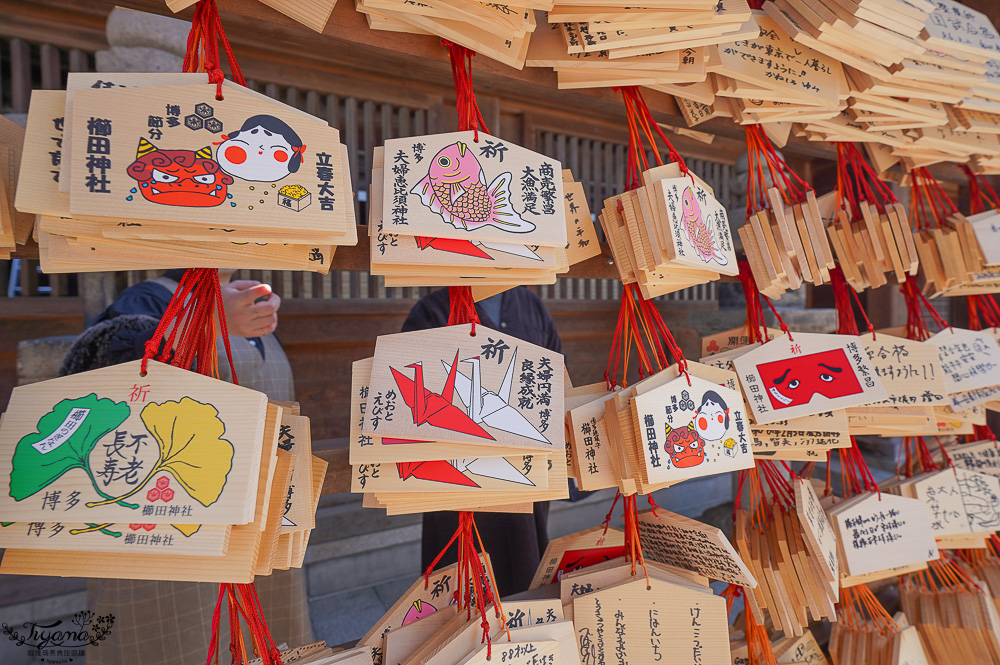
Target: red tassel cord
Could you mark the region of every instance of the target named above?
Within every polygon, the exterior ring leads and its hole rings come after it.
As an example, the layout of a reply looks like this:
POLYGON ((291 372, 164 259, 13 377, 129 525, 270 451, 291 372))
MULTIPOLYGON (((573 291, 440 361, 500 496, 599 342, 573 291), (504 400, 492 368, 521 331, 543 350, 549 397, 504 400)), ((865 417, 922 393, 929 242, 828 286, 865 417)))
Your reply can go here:
MULTIPOLYGON (((486 555, 471 511, 459 512, 459 525, 454 535, 425 571, 425 589, 429 587, 430 576, 440 561, 453 544, 458 544, 457 583, 454 600, 459 610, 466 609, 468 619, 472 618, 473 607, 480 616, 483 631, 481 641, 487 645, 487 660, 491 657, 492 646, 491 625, 486 611, 493 605, 496 618, 503 622, 504 616, 500 602, 495 592, 495 583, 490 572, 484 562, 486 555)), ((504 622, 509 641, 511 635, 504 622)))
MULTIPOLYGON (((628 284, 624 288, 605 375, 608 390, 627 386, 630 357, 634 348, 640 380, 666 368, 672 360, 679 365, 682 375, 687 376, 687 364, 682 352, 656 306, 642 295, 636 284, 628 284)), ((644 172, 650 168, 650 156, 657 166, 665 163, 656 139, 663 144, 669 162, 677 163, 682 173, 690 175, 688 168, 680 155, 655 121, 639 89, 635 86, 619 88, 625 105, 629 136, 626 181, 626 188, 631 190, 642 186, 644 172)))
MULTIPOLYGON (((459 609, 465 608, 470 619, 474 607, 480 616, 483 633, 481 642, 487 644, 487 658, 491 658, 492 648, 491 625, 487 616, 488 609, 493 605, 496 617, 502 619, 502 609, 491 574, 483 563, 486 554, 476 527, 473 511, 459 512, 459 526, 449 542, 425 571, 425 586, 429 584, 430 575, 441 559, 455 542, 458 547, 458 587, 455 592, 455 599, 459 609)), ((459 131, 474 131, 474 141, 479 142, 479 132, 489 133, 477 103, 471 79, 471 63, 475 52, 443 39, 441 44, 448 47, 456 95, 459 131)), ((451 286, 449 290, 449 314, 447 326, 471 324, 470 336, 476 336, 476 327, 480 322, 470 286, 451 286)))
POLYGON ((838 210, 842 210, 851 221, 861 221, 864 217, 860 206, 875 206, 880 213, 886 212, 887 207, 899 201, 888 185, 880 179, 874 169, 865 159, 854 143, 837 143, 837 192, 838 210))
POLYGON ((245 87, 246 83, 221 23, 215 0, 200 0, 197 4, 189 33, 183 67, 183 72, 208 72, 209 82, 217 85, 216 100, 223 100, 222 85, 224 80, 219 53, 219 41, 221 40, 234 81, 245 87))
POLYGON ((968 183, 970 194, 970 214, 974 215, 991 210, 1000 210, 1000 197, 984 175, 974 173, 967 165, 963 164, 958 167, 964 172, 968 179, 968 183))
MULTIPOLYGON (((215 269, 189 269, 184 274, 151 340, 147 343, 141 367, 144 374, 151 358, 206 375, 218 378, 217 337, 222 336, 234 384, 239 385, 232 359, 218 273, 215 269)), ((262 665, 281 665, 280 656, 267 627, 253 584, 220 584, 220 592, 213 617, 212 638, 206 662, 218 664, 219 620, 224 599, 230 609, 231 654, 233 663, 247 661, 239 617, 243 617, 250 631, 255 654, 262 659, 262 665)), ((199 0, 193 18, 183 65, 183 72, 207 72, 210 83, 216 84, 216 100, 223 100, 222 87, 225 78, 221 68, 219 46, 221 42, 234 79, 239 85, 247 85, 222 26, 215 0, 199 0)))
MULTIPOLYGON (((879 492, 879 488, 859 448, 855 436, 850 436, 851 444, 849 448, 828 451, 827 458, 826 495, 832 493, 831 480, 832 457, 835 452, 839 457, 842 480, 842 496, 847 497, 864 492, 879 492)), ((849 335, 858 335, 859 331, 855 315, 854 304, 862 316, 868 331, 874 335, 874 329, 855 291, 848 286, 842 270, 838 266, 830 272, 838 320, 838 334, 849 335)))
POLYGON ((748 219, 759 210, 771 210, 772 204, 767 192, 772 187, 777 188, 781 195, 785 205, 801 204, 806 201, 808 192, 813 191, 812 187, 796 174, 779 154, 771 141, 759 125, 748 125, 745 131, 747 143, 750 174, 749 175, 746 215, 748 219))
MULTIPOLYGON (((471 78, 472 60, 475 52, 447 40, 442 40, 441 45, 448 47, 456 96, 456 108, 458 115, 458 131, 474 131, 474 142, 479 142, 479 132, 490 134, 477 102, 471 78)), ((449 314, 448 326, 463 323, 472 323, 471 335, 475 337, 475 327, 479 322, 471 292, 471 287, 465 286, 457 287, 452 285, 449 290, 451 308, 449 314)))

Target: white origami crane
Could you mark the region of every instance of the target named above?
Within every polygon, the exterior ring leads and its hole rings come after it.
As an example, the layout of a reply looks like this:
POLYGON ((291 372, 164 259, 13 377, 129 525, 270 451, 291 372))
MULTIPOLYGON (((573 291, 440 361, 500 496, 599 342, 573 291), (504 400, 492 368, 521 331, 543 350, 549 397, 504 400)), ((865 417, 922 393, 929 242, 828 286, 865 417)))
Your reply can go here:
POLYGON ((535 485, 527 477, 505 458, 501 457, 494 458, 469 458, 450 460, 451 464, 464 473, 531 486, 535 485))
MULTIPOLYGON (((472 376, 471 380, 462 373, 456 372, 455 390, 466 407, 467 413, 474 422, 481 423, 493 428, 544 443, 550 443, 510 402, 517 349, 515 348, 501 385, 497 392, 492 392, 481 385, 481 377, 480 360, 478 356, 460 361, 472 365, 472 376), (479 398, 473 399, 473 394, 479 398)), ((447 372, 451 373, 451 365, 442 360, 442 364, 447 372)))

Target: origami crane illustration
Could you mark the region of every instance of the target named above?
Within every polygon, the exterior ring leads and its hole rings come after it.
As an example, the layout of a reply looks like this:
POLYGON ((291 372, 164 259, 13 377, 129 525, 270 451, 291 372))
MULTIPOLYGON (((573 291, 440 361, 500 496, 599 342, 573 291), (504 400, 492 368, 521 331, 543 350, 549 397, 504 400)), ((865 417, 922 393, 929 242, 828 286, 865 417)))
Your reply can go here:
POLYGON ((491 260, 495 259, 482 248, 514 255, 533 260, 542 261, 541 257, 525 245, 501 243, 491 243, 479 241, 472 241, 461 239, 452 239, 421 236, 416 236, 415 239, 418 247, 422 250, 431 247, 437 250, 476 257, 491 260))
MULTIPOLYGON (((416 371, 413 380, 390 366, 390 371, 406 405, 410 408, 414 424, 418 426, 426 423, 448 430, 494 440, 494 438, 462 410, 452 403, 457 373, 454 369, 450 369, 444 386, 440 394, 435 393, 424 387, 423 376, 423 366, 420 361, 406 366, 416 371)), ((457 364, 458 350, 454 356, 457 364)))
MULTIPOLYGON (((550 443, 510 402, 517 349, 515 349, 499 389, 496 393, 482 386, 480 360, 478 356, 461 361, 472 365, 472 379, 459 372, 455 377, 455 386, 461 400, 466 405, 468 415, 474 423, 483 423, 489 427, 544 443, 550 443)), ((451 377, 455 365, 441 361, 451 377)))
POLYGON ((481 486, 468 476, 472 475, 531 486, 535 486, 527 477, 504 457, 494 458, 468 458, 445 461, 433 461, 397 463, 397 468, 401 481, 412 477, 430 481, 477 488, 481 486))

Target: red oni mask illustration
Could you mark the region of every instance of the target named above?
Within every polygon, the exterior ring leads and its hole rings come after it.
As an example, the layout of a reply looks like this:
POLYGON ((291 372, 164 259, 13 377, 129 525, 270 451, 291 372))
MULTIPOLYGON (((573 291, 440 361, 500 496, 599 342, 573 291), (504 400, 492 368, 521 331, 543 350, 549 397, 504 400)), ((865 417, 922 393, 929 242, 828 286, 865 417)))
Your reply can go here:
POLYGON ((699 465, 705 461, 705 452, 704 443, 694 427, 694 423, 690 423, 685 427, 677 429, 666 426, 666 441, 663 449, 669 454, 673 466, 679 468, 687 468, 699 465))
POLYGON ((834 349, 828 351, 793 357, 759 365, 758 370, 773 408, 778 409, 807 404, 816 393, 831 399, 861 393, 862 389, 858 379, 843 349, 834 349))
POLYGON ((232 177, 222 172, 218 163, 213 158, 209 146, 197 151, 185 150, 161 150, 145 139, 140 139, 136 160, 128 166, 127 173, 139 183, 138 190, 144 198, 151 202, 164 205, 187 207, 211 207, 220 205, 227 200, 227 189, 234 181, 232 177))
POLYGON ((583 549, 569 550, 565 552, 553 578, 552 583, 558 583, 564 574, 578 570, 622 556, 626 553, 624 546, 608 546, 583 549))

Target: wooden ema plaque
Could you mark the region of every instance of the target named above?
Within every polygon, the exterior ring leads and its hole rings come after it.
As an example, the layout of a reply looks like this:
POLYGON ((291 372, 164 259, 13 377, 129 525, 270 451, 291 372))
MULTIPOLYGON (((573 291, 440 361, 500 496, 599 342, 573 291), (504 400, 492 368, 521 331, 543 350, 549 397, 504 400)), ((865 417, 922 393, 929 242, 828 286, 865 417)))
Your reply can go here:
POLYGON ((377 341, 362 433, 385 437, 442 440, 457 443, 477 444, 487 448, 532 451, 564 451, 564 428, 558 417, 563 414, 563 356, 480 325, 475 327, 475 337, 469 323, 430 330, 380 336, 377 341))
POLYGON ((385 232, 404 235, 538 245, 544 247, 565 247, 567 242, 563 201, 562 165, 557 161, 486 134, 475 137, 472 131, 388 140, 385 144, 383 187, 383 211, 385 232))
POLYGON ((549 584, 558 584, 564 575, 579 570, 620 557, 624 555, 624 533, 616 528, 609 528, 606 532, 603 526, 597 526, 589 529, 550 540, 529 588, 532 589, 549 584))
MULTIPOLYGON (((160 226, 155 222, 124 218, 82 219, 70 217, 69 192, 59 191, 60 171, 52 166, 53 160, 69 165, 69 131, 64 137, 67 91, 37 91, 32 97, 23 163, 25 177, 19 180, 16 203, 20 210, 41 215, 36 230, 42 268, 47 272, 85 272, 112 268, 137 269, 161 267, 165 264, 175 267, 242 267, 328 271, 334 248, 328 244, 263 243, 247 230, 202 227, 160 226)), ((149 85, 162 80, 158 75, 132 80, 133 75, 125 75, 129 85, 149 85)), ((69 80, 74 85, 88 83, 94 75, 73 74, 69 80)), ((353 243, 356 234, 353 228, 338 242, 353 243)), ((311 242, 311 237, 301 236, 301 243, 311 242)), ((347 211, 353 215, 353 206, 347 211)))
POLYGON ((288 240, 283 231, 308 232, 314 241, 336 243, 355 231, 347 213, 353 194, 343 186, 340 137, 336 129, 272 100, 227 86, 223 101, 215 100, 215 85, 179 85, 175 86, 77 90, 72 99, 70 173, 70 211, 74 217, 113 217, 195 224, 211 223, 223 228, 252 228, 275 243, 288 240), (149 127, 153 117, 162 119, 163 127, 149 127))
POLYGON ((128 363, 15 388, 0 430, 0 476, 7 487, 0 494, 0 510, 9 520, 23 522, 53 521, 55 515, 70 522, 244 524, 253 520, 266 402, 264 394, 150 360, 146 376, 140 376, 140 360, 128 363))
MULTIPOLYGON (((421 575, 414 583, 372 628, 357 643, 359 647, 369 647, 375 665, 382 665, 383 660, 382 641, 383 634, 390 629, 407 625, 452 604, 454 594, 459 588, 460 581, 456 563, 433 571, 428 581, 421 575)), ((491 571, 488 554, 483 559, 487 571, 491 571)))
POLYGON ((752 588, 757 585, 757 581, 737 553, 721 529, 658 508, 658 510, 639 513, 638 525, 645 557, 650 560, 694 571, 706 577, 752 588))
POLYGON ((945 375, 937 349, 932 344, 879 333, 865 333, 860 336, 869 360, 888 395, 885 404, 899 406, 937 405, 945 403, 947 391, 945 375))
POLYGON ((962 410, 997 399, 1000 393, 997 387, 1000 383, 1000 346, 990 331, 975 331, 957 328, 946 328, 926 341, 937 347, 945 375, 945 384, 952 407, 956 410, 962 410))
POLYGON ((852 406, 857 406, 885 400, 887 394, 869 361, 861 343, 856 337, 795 332, 771 341, 737 358, 733 362, 757 424, 763 425, 774 421, 852 406))
POLYGON ((71 524, 55 521, 51 522, 0 522, 0 547, 7 549, 21 549, 121 553, 202 555, 207 556, 223 556, 228 548, 231 527, 219 525, 209 526, 129 523, 125 524, 85 523, 71 524))
POLYGON ((743 398, 738 392, 694 376, 687 378, 682 376, 659 387, 638 395, 632 400, 642 447, 646 474, 650 483, 674 481, 748 468, 753 465, 749 421, 743 408, 743 398))
POLYGON ((312 499, 312 490, 313 460, 311 443, 310 420, 306 417, 283 412, 278 432, 278 447, 294 454, 293 474, 283 511, 280 533, 285 534, 308 530, 315 528, 315 509, 312 499))
POLYGON ((573 619, 581 662, 596 663, 599 653, 612 663, 653 663, 666 657, 708 665, 730 665, 725 601, 705 588, 679 579, 674 583, 651 577, 648 583, 645 579, 632 580, 575 598, 573 602, 573 619))
POLYGON ((846 575, 856 577, 879 571, 924 563, 939 557, 931 526, 931 517, 925 504, 920 500, 884 493, 880 495, 864 493, 833 507, 828 513, 837 530, 846 575))
MULTIPOLYGON (((7 550, 0 566, 0 573, 131 579, 154 579, 180 581, 250 583, 257 574, 270 574, 274 541, 278 538, 281 519, 281 509, 292 474, 292 455, 276 447, 277 426, 266 447, 268 452, 259 468, 254 519, 248 524, 232 527, 228 550, 224 556, 199 556, 164 554, 154 556, 114 553, 86 554, 70 551, 49 551, 41 558, 32 550, 7 550)), ((280 408, 274 407, 275 420, 280 416, 280 408)))

